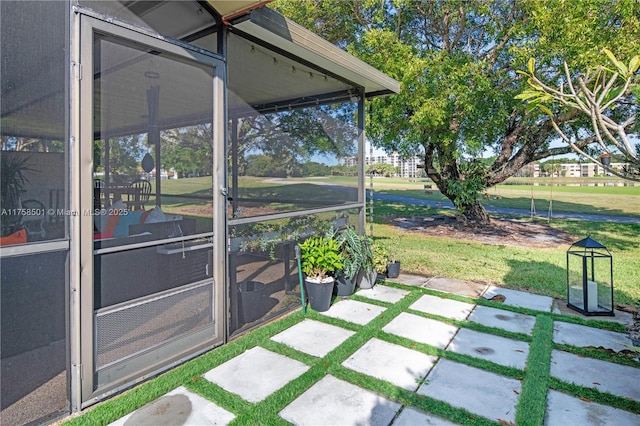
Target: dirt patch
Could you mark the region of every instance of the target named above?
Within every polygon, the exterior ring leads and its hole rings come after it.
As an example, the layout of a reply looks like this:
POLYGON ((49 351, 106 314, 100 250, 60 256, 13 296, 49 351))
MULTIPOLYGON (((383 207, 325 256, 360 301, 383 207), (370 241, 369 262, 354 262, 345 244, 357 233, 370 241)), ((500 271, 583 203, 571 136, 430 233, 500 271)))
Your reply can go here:
POLYGON ((437 216, 405 216, 385 217, 386 222, 408 231, 434 236, 476 241, 489 244, 530 247, 551 248, 574 243, 576 238, 570 234, 542 223, 519 219, 492 218, 490 226, 484 227, 462 227, 453 216, 435 215, 437 216))

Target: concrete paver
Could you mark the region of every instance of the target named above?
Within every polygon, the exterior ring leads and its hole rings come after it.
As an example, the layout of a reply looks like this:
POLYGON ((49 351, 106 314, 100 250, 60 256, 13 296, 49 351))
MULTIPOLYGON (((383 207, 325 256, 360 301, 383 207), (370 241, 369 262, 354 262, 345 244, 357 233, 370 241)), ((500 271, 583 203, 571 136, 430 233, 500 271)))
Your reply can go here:
POLYGON ((506 311, 506 310, 483 306, 476 306, 468 318, 469 321, 491 327, 497 328, 516 333, 531 335, 536 319, 534 316, 506 311))
POLYGON ((405 407, 393 423, 393 426, 455 426, 456 424, 436 416, 431 415, 412 407, 405 407))
POLYGON ((234 419, 235 415, 220 407, 214 403, 192 392, 181 386, 135 411, 110 424, 110 426, 148 425, 161 426, 182 426, 226 425, 234 419))
POLYGON ((629 349, 623 345, 629 345, 632 343, 627 334, 604 330, 586 326, 558 321, 554 321, 554 333, 553 338, 554 342, 564 344, 580 347, 601 347, 613 350, 617 352, 629 349))
POLYGON ((392 303, 396 303, 408 294, 409 294, 409 291, 396 288, 379 285, 377 285, 370 289, 365 289, 361 290, 356 293, 359 296, 365 297, 385 302, 392 303))
MULTIPOLYGON (((617 322, 625 325, 633 322, 633 314, 628 312, 622 311, 614 308, 614 316, 598 316, 596 320, 600 321, 613 322, 617 322)), ((577 311, 572 309, 567 306, 567 299, 560 300, 555 298, 552 312, 558 314, 566 315, 584 318, 582 314, 577 311)))
POLYGON ((528 343, 503 337, 493 335, 462 328, 453 339, 447 350, 487 360, 501 365, 524 369, 526 364, 529 350, 528 343))
POLYGON ((549 390, 547 397, 547 410, 544 423, 547 426, 583 425, 598 426, 621 425, 640 425, 640 416, 629 412, 593 402, 587 402, 569 395, 557 391, 549 390))
POLYGON ((505 296, 504 304, 507 305, 526 308, 539 311, 550 312, 553 305, 553 299, 547 296, 537 295, 525 292, 501 288, 493 286, 490 286, 484 294, 483 297, 488 299, 499 294, 505 296))
POLYGON ((341 344, 355 333, 349 330, 317 321, 307 319, 295 325, 272 337, 271 340, 279 342, 305 353, 319 357, 323 357, 341 344))
POLYGON ((260 347, 254 347, 237 356, 204 374, 204 378, 237 395, 250 402, 259 402, 308 370, 308 366, 300 362, 260 347))
POLYGON ((602 392, 608 392, 620 396, 640 400, 640 368, 636 368, 585 357, 553 349, 551 358, 550 375, 566 382, 596 389, 602 392))
POLYGON ((386 308, 376 305, 353 300, 342 300, 330 306, 330 309, 321 313, 324 315, 361 325, 365 325, 386 310, 386 308))
POLYGON ((282 418, 296 425, 330 425, 355 426, 359 425, 388 426, 402 405, 330 375, 326 375, 287 406, 279 413, 282 418))
POLYGON ((455 294, 472 298, 478 298, 483 294, 488 285, 484 284, 476 283, 462 280, 443 277, 434 277, 420 286, 422 287, 443 292, 455 294))
POLYGON ((390 382, 409 391, 414 391, 418 388, 420 380, 425 377, 437 360, 437 357, 424 354, 420 352, 374 338, 367 342, 341 364, 345 367, 364 374, 390 382))
POLYGON ((521 385, 520 381, 445 359, 441 359, 427 377, 426 383, 417 390, 419 394, 426 395, 464 409, 494 421, 515 422, 515 408, 518 402, 518 396, 521 392, 521 385))
POLYGON ((458 330, 458 327, 435 320, 403 312, 382 328, 382 331, 436 347, 442 349, 448 345, 458 330))
POLYGON ((468 303, 438 297, 429 295, 424 295, 411 305, 410 309, 416 310, 427 313, 458 320, 465 320, 476 305, 468 303))
MULTIPOLYGON (((520 381, 461 363, 429 355, 373 337, 341 363, 344 367, 391 383, 402 388, 432 397, 480 416, 505 424, 515 421, 515 411, 521 391, 520 381)), ((405 407, 380 395, 327 374, 281 410, 279 416, 296 425, 433 425, 452 426, 451 422, 413 407, 405 407)), ((452 325, 420 315, 402 312, 383 327, 382 331, 418 342, 521 369, 525 369, 529 343, 452 325)), ((307 371, 310 366, 257 346, 206 372, 203 377, 250 402, 259 402, 307 371)), ((235 418, 234 414, 182 386, 116 421, 111 425, 226 425, 235 418)), ((640 401, 640 369, 553 350, 551 358, 550 374, 557 379, 640 401)), ((478 306, 425 294, 409 308, 419 311, 472 322, 530 336, 537 318, 492 307, 478 306)), ((549 389, 544 424, 550 426, 572 424, 599 426, 614 424, 640 425, 640 415, 578 398, 549 389)), ((276 341, 313 356, 323 357, 354 335, 353 331, 307 318, 271 338, 276 341)), ((555 320, 553 340, 557 343, 583 347, 602 347, 620 351, 629 340, 626 335, 555 320)), ((347 299, 335 303, 324 315, 364 325, 386 311, 383 306, 347 299)), ((484 294, 487 298, 500 293, 506 297, 504 303, 549 312, 549 298, 492 287, 484 294)), ((373 290, 359 291, 359 295, 388 303, 396 303, 408 294, 405 290, 377 285, 373 290)), ((464 286, 465 282, 442 284, 464 286)))

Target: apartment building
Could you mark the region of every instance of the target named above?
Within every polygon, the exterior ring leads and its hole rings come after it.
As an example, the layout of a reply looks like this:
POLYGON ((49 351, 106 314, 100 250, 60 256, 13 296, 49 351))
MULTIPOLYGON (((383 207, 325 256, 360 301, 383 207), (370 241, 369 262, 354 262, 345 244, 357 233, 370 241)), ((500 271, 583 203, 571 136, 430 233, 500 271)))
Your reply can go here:
MULTIPOLYGON (((421 160, 417 155, 409 158, 404 158, 396 152, 389 155, 382 154, 371 156, 365 156, 365 167, 374 164, 388 164, 396 167, 398 171, 396 177, 411 178, 417 177, 420 170, 418 166, 421 162, 421 160)), ((344 166, 353 166, 357 164, 357 158, 354 157, 344 158, 344 166)))
MULTIPOLYGON (((547 176, 562 177, 584 177, 607 176, 614 176, 611 172, 606 171, 603 167, 594 163, 559 163, 556 168, 550 169, 545 169, 545 165, 537 162, 524 167, 523 167, 521 175, 531 176, 532 172, 534 177, 543 177, 547 176)), ((622 172, 623 168, 628 167, 629 163, 612 163, 610 167, 621 172, 622 172)))

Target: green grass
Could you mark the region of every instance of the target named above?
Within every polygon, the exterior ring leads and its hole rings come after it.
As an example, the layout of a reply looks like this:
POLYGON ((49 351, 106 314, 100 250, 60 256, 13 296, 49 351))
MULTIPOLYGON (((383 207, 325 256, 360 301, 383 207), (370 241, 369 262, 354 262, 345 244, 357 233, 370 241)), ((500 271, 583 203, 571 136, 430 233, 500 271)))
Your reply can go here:
MULTIPOLYGON (((329 374, 407 406, 412 406, 463 425, 496 425, 497 423, 430 397, 411 392, 383 380, 370 377, 343 367, 341 363, 373 337, 414 350, 486 370, 522 381, 522 390, 516 412, 517 425, 541 425, 545 414, 547 389, 557 389, 577 397, 603 403, 635 413, 640 413, 640 402, 562 382, 549 376, 551 349, 568 349, 552 343, 553 321, 563 320, 620 331, 621 324, 533 311, 529 309, 507 306, 481 299, 477 300, 455 295, 447 295, 427 289, 388 283, 394 287, 409 290, 409 294, 395 305, 363 298, 355 295, 351 298, 387 307, 385 312, 366 325, 361 326, 325 316, 310 310, 305 316, 299 311, 248 333, 237 339, 97 406, 81 416, 68 421, 66 425, 103 425, 116 420, 152 401, 178 386, 183 386, 237 415, 231 425, 287 424, 277 413, 325 376, 329 374), (484 360, 444 350, 383 332, 382 328, 402 312, 425 316, 483 332, 526 341, 531 345, 525 370, 500 365, 484 360), (201 377, 204 373, 255 346, 259 346, 309 365, 309 370, 259 403, 250 403, 201 377), (537 319, 532 336, 523 335, 468 322, 452 320, 410 310, 409 306, 424 294, 429 294, 534 315, 537 319), (316 358, 271 340, 272 336, 300 322, 306 318, 324 322, 352 330, 354 334, 323 358, 316 358)), ((623 359, 607 352, 588 349, 582 356, 591 356, 640 368, 638 360, 623 359)), ((568 348, 579 353, 586 349, 568 348)))
POLYGON ((550 367, 552 346, 553 326, 553 322, 549 316, 545 315, 539 315, 537 317, 533 332, 527 363, 527 369, 522 384, 521 396, 516 411, 516 423, 519 425, 530 425, 541 424, 540 419, 543 419, 546 411, 546 398, 550 377, 550 367))
MULTIPOLYGON (((523 290, 558 298, 566 298, 566 252, 570 245, 565 245, 555 248, 540 248, 485 244, 477 242, 425 235, 419 232, 405 231, 389 223, 389 219, 395 217, 437 214, 451 214, 452 211, 376 201, 374 208, 374 237, 395 252, 394 256, 402 261, 402 271, 427 276, 441 276, 497 285, 509 288, 523 290)), ((589 235, 608 247, 613 257, 614 285, 614 303, 634 304, 640 301, 640 237, 640 225, 603 222, 552 220, 549 225, 574 235, 577 241, 589 235)))

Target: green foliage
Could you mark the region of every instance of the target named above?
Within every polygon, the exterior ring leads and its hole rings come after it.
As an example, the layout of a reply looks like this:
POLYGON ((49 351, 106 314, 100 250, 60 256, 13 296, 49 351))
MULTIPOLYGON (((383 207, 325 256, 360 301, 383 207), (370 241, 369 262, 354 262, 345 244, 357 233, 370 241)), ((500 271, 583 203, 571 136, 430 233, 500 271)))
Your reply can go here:
POLYGON ((299 244, 301 251, 301 265, 303 271, 309 279, 321 281, 337 270, 341 269, 343 265, 340 247, 335 239, 324 236, 314 236, 299 244))
POLYGON ((337 232, 336 239, 343 255, 343 274, 350 279, 354 279, 360 270, 369 273, 373 267, 373 256, 371 240, 365 235, 358 234, 354 227, 350 226, 337 232))
POLYGON ((390 164, 386 163, 375 163, 366 166, 366 173, 375 175, 382 176, 390 177, 397 173, 397 168, 390 164))
POLYGON ((26 191, 25 186, 29 181, 23 173, 35 170, 29 167, 30 157, 12 157, 10 152, 4 151, 0 156, 1 161, 0 170, 0 181, 1 187, 0 189, 1 203, 4 208, 16 208, 20 197, 26 191))
POLYGON ((238 162, 240 173, 253 176, 314 176, 329 175, 332 171, 326 166, 310 160, 315 156, 324 155, 339 158, 356 156, 358 129, 354 124, 355 106, 351 104, 336 104, 276 112, 240 119, 238 125, 237 137, 239 157, 238 162))
POLYGON ((478 161, 465 162, 460 164, 461 179, 448 181, 447 188, 450 194, 454 197, 453 201, 460 211, 464 212, 465 208, 474 204, 478 198, 479 194, 486 188, 486 180, 485 176, 486 166, 478 161))
POLYGON ((178 174, 183 177, 191 173, 202 175, 211 175, 213 168, 213 149, 212 145, 213 137, 212 127, 209 123, 185 128, 167 130, 162 132, 161 155, 164 169, 175 169, 178 174))
POLYGON ((583 73, 572 72, 565 59, 564 72, 566 79, 559 88, 542 80, 544 73, 536 70, 536 61, 533 57, 528 61, 527 70, 518 72, 526 77, 529 87, 514 98, 527 102, 529 113, 539 110, 551 120, 554 129, 561 139, 577 153, 593 162, 600 164, 613 174, 626 179, 640 180, 640 171, 628 170, 619 171, 601 164, 599 153, 618 157, 617 161, 634 163, 640 169, 640 155, 628 135, 636 130, 633 124, 636 119, 638 106, 635 92, 640 85, 640 75, 636 74, 640 66, 640 55, 634 55, 627 64, 619 60, 609 49, 602 49, 609 63, 583 73), (576 143, 574 123, 564 125, 559 117, 563 116, 575 116, 590 123, 585 126, 585 133, 591 133, 593 145, 576 143))
MULTIPOLYGON (((399 1, 390 2, 370 0, 358 2, 339 2, 327 0, 277 0, 272 6, 310 29, 315 31, 401 82, 401 94, 373 99, 367 123, 367 132, 377 146, 404 155, 422 155, 429 175, 443 194, 459 208, 472 198, 474 193, 500 183, 532 161, 570 152, 568 147, 549 148, 556 135, 553 128, 544 116, 528 114, 526 106, 516 96, 525 88, 526 79, 515 71, 526 69, 528 60, 533 56, 558 86, 563 79, 562 73, 557 73, 557 64, 567 59, 572 67, 592 66, 599 52, 606 45, 619 57, 631 56, 640 47, 640 15, 635 0, 621 0, 602 7, 601 0, 525 0, 518 2, 489 2, 478 0, 463 2, 431 1, 427 2, 399 1), (459 168, 466 160, 483 156, 489 150, 496 154, 485 170, 475 169, 477 180, 459 168)), ((572 122, 578 135, 589 121, 572 122)))
MULTIPOLYGON (((127 136, 110 139, 109 144, 109 174, 113 180, 125 179, 136 175, 138 170, 139 164, 144 154, 148 149, 143 138, 138 135, 134 136, 127 136)), ((99 154, 102 156, 93 160, 103 167, 107 164, 104 157, 106 153, 104 140, 94 141, 93 150, 94 154, 99 154)))
POLYGON ((376 241, 372 246, 373 256, 373 265, 375 270, 380 274, 385 273, 390 259, 389 253, 386 247, 380 242, 376 241))

